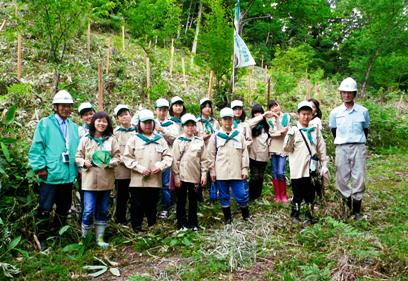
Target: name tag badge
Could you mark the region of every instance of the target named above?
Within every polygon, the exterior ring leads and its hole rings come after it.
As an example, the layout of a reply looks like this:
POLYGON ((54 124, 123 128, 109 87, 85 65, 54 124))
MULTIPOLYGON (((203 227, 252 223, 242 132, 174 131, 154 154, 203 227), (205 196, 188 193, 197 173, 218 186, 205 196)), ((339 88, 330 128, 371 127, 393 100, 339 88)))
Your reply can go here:
POLYGON ((156 152, 161 153, 165 150, 164 149, 161 145, 156 145, 156 152))
POLYGON ((242 143, 238 142, 235 142, 234 140, 234 145, 233 143, 234 148, 239 149, 243 149, 242 143))

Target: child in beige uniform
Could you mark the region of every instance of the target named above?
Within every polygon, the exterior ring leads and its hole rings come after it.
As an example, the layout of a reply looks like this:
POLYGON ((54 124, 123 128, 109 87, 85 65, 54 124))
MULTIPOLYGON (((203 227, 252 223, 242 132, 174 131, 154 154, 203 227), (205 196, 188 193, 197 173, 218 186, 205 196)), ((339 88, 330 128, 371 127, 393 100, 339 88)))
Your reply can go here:
POLYGON ((130 184, 131 202, 131 217, 132 227, 135 232, 142 231, 142 225, 144 214, 146 214, 148 226, 153 226, 156 222, 157 205, 159 198, 160 191, 162 187, 162 173, 166 168, 171 167, 173 157, 167 143, 161 135, 153 133, 155 124, 153 112, 149 110, 141 110, 139 114, 138 129, 138 133, 129 139, 126 145, 123 157, 123 160, 127 168, 131 169, 131 180, 130 184))
POLYGON ((115 176, 113 168, 119 164, 120 160, 120 149, 116 138, 112 136, 113 130, 111 121, 108 115, 104 112, 97 112, 92 118, 89 134, 81 139, 76 155, 75 160, 78 167, 82 167, 82 188, 84 191, 84 208, 82 218, 82 236, 85 238, 92 227, 95 216, 95 229, 97 245, 102 248, 106 248, 110 245, 105 242, 103 238, 107 223, 110 196, 110 192, 114 187, 115 176))
MULTIPOLYGON (((130 171, 124 164, 122 160, 121 162, 115 170, 116 199, 116 204, 115 217, 116 223, 127 225, 127 220, 126 216, 128 207, 128 203, 130 196, 129 186, 130 182, 130 171)), ((119 104, 114 110, 114 115, 119 125, 114 131, 114 135, 117 139, 119 143, 121 155, 123 155, 126 144, 130 137, 134 136, 136 132, 136 128, 131 124, 131 117, 130 110, 128 106, 123 104, 119 104)))
POLYGON ((289 158, 290 174, 292 185, 293 195, 291 216, 294 223, 299 222, 300 208, 303 199, 307 205, 306 217, 308 222, 313 222, 313 207, 315 196, 315 191, 312 182, 312 178, 313 173, 317 173, 317 160, 321 161, 323 171, 327 171, 327 165, 326 146, 323 137, 317 128, 309 124, 312 117, 312 106, 309 101, 304 101, 298 104, 298 114, 299 118, 297 126, 289 129, 284 141, 284 149, 288 152, 289 158))
POLYGON ((176 125, 178 129, 178 134, 179 136, 182 132, 181 118, 186 112, 186 110, 184 106, 184 102, 182 98, 178 96, 175 96, 171 99, 169 113, 171 117, 170 120, 174 122, 176 125))
POLYGON ((194 231, 198 230, 197 207, 197 199, 196 192, 199 185, 205 185, 207 180, 208 162, 207 152, 205 147, 204 140, 200 137, 195 136, 196 132, 196 118, 191 114, 185 114, 181 119, 184 133, 174 142, 173 146, 174 162, 173 160, 172 171, 174 176, 177 199, 177 228, 182 229, 188 227, 194 231), (188 213, 188 220, 186 220, 186 209, 185 209, 187 193, 189 202, 188 213))
POLYGON ((223 108, 220 113, 222 120, 221 124, 222 128, 215 134, 211 137, 207 147, 210 161, 210 173, 212 181, 216 182, 220 193, 220 200, 222 209, 224 214, 225 224, 232 224, 232 219, 230 205, 230 188, 236 201, 240 205, 242 214, 244 220, 250 220, 248 205, 248 190, 246 186, 246 180, 248 176, 248 151, 244 135, 237 130, 232 129, 233 121, 233 110, 230 108, 223 108))
POLYGON ((273 177, 272 182, 274 187, 275 195, 275 202, 287 202, 286 187, 286 179, 285 174, 286 160, 287 156, 283 149, 283 142, 289 127, 290 121, 290 115, 287 113, 283 113, 280 106, 278 102, 274 100, 270 100, 268 104, 268 110, 276 114, 278 116, 268 120, 268 123, 272 129, 271 134, 272 139, 270 144, 269 151, 271 155, 272 177, 273 177))

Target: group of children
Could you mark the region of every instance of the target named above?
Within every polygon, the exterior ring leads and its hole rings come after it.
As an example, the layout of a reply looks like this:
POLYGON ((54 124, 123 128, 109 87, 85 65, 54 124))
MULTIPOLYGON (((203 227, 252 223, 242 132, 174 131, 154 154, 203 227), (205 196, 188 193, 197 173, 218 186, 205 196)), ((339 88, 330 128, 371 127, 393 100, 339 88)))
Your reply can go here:
POLYGON ((157 206, 161 196, 162 206, 161 217, 166 217, 175 199, 176 201, 177 228, 198 230, 197 205, 202 199, 202 190, 208 188, 211 201, 220 200, 226 225, 233 221, 230 206, 231 193, 240 207, 244 220, 251 221, 248 205, 249 200, 255 200, 261 196, 267 162, 271 159, 275 202, 287 202, 285 169, 286 159, 289 155, 290 174, 293 190, 292 210, 291 217, 294 222, 299 220, 300 203, 304 200, 307 204, 307 218, 311 220, 315 192, 312 186, 311 174, 319 168, 323 173, 327 173, 327 161, 325 144, 320 130, 316 108, 319 104, 309 101, 301 102, 298 107, 298 121, 296 126, 290 126, 290 114, 283 113, 278 102, 273 100, 268 103, 268 110, 264 111, 261 105, 257 104, 252 107, 251 118, 247 119, 242 100, 233 100, 230 107, 223 108, 220 112, 220 123, 213 116, 213 104, 209 98, 200 99, 200 116, 196 117, 186 111, 183 99, 177 96, 172 98, 170 104, 166 99, 160 98, 155 103, 155 114, 145 108, 132 118, 131 111, 127 105, 120 104, 115 108, 113 114, 119 127, 113 129, 112 120, 106 112, 95 112, 90 102, 79 105, 79 113, 83 124, 79 129, 80 140, 75 159, 76 164, 80 168, 82 208, 82 236, 86 236, 94 225, 97 244, 105 249, 108 245, 103 239, 108 215, 110 192, 116 184, 116 194, 115 219, 118 224, 127 224, 127 208, 130 201, 130 216, 132 228, 136 232, 142 231, 143 218, 146 217, 148 226, 156 224, 157 206), (312 172, 312 164, 316 158, 318 164, 312 172), (188 197, 188 215, 185 209, 188 197))

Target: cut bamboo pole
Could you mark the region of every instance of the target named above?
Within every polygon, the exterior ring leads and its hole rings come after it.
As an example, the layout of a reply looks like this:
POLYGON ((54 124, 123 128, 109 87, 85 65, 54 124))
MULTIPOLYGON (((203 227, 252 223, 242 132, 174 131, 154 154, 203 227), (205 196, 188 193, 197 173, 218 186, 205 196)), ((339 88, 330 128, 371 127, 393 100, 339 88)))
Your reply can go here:
POLYGON ((169 68, 170 77, 172 77, 173 67, 174 51, 174 40, 173 38, 171 42, 170 55, 170 70, 169 68))
POLYGON ((21 63, 22 65, 21 58, 22 40, 22 38, 21 34, 18 34, 17 41, 17 78, 20 82, 21 78, 21 63))
POLYGON ((126 26, 122 25, 122 50, 125 51, 125 27, 126 26))
POLYGON ((106 52, 106 75, 108 75, 110 70, 110 61, 111 45, 111 38, 108 39, 108 44, 107 44, 108 46, 106 52))
POLYGON ((102 62, 98 63, 98 111, 103 111, 103 75, 102 62))
POLYGON ((91 25, 92 24, 88 23, 87 30, 87 51, 90 52, 91 36, 91 25))
POLYGON ((211 99, 212 97, 212 90, 213 80, 214 74, 212 70, 211 69, 209 76, 209 80, 207 93, 207 97, 211 99))
POLYGON ((149 88, 151 87, 151 77, 150 60, 148 56, 146 59, 146 87, 149 88))

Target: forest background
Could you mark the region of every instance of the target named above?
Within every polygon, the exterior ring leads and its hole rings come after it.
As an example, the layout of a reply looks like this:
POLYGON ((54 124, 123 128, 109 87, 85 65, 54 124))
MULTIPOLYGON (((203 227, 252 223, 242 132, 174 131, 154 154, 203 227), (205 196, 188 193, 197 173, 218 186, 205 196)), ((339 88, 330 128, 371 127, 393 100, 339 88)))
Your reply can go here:
MULTIPOLYGON (((87 279, 86 265, 96 264, 105 269, 119 268, 122 275, 134 280, 177 279, 189 280, 206 279, 231 279, 305 280, 349 280, 353 278, 369 278, 377 280, 407 278, 407 215, 407 159, 408 131, 406 93, 408 85, 408 8, 405 0, 355 0, 241 1, 239 33, 249 47, 257 66, 235 70, 235 86, 231 85, 233 46, 233 13, 236 2, 231 0, 92 0, 51 0, 15 1, 0 2, 0 182, 0 279, 12 277, 24 280, 87 279), (118 103, 127 103, 135 110, 140 106, 152 108, 152 102, 159 97, 183 96, 189 112, 199 113, 199 99, 208 95, 214 99, 217 112, 233 99, 239 98, 245 101, 247 112, 254 103, 266 104, 268 99, 277 99, 286 111, 294 112, 298 102, 311 96, 321 102, 325 129, 329 111, 341 102, 337 89, 341 80, 349 76, 357 80, 359 87, 358 102, 370 109, 371 121, 369 144, 369 188, 365 210, 369 214, 368 221, 348 224, 337 204, 339 199, 334 189, 334 179, 326 195, 326 208, 320 212, 321 221, 312 226, 298 228, 286 225, 289 207, 272 203, 270 185, 266 180, 263 200, 252 206, 256 224, 252 226, 238 224, 228 231, 221 226, 219 209, 202 207, 200 211, 203 230, 199 233, 175 234, 171 219, 145 237, 138 237, 111 224, 110 231, 112 248, 106 253, 97 250, 93 244, 79 245, 79 227, 75 222, 61 229, 53 239, 54 249, 47 255, 37 254, 34 236, 38 183, 26 160, 35 127, 39 119, 50 114, 52 97, 58 89, 66 89, 74 96, 75 110, 82 101, 98 104, 98 93, 103 93, 103 109, 110 113, 118 103), (336 243, 340 240, 349 241, 345 249, 336 243), (105 260, 106 266, 95 258, 105 260), (118 260, 109 264, 106 259, 118 260)), ((332 138, 326 131, 325 136, 332 162, 330 169, 334 176, 332 138)), ((104 273, 102 277, 108 279, 118 272, 111 270, 112 274, 104 273)), ((78 116, 73 114, 74 120, 79 122, 78 116)))

